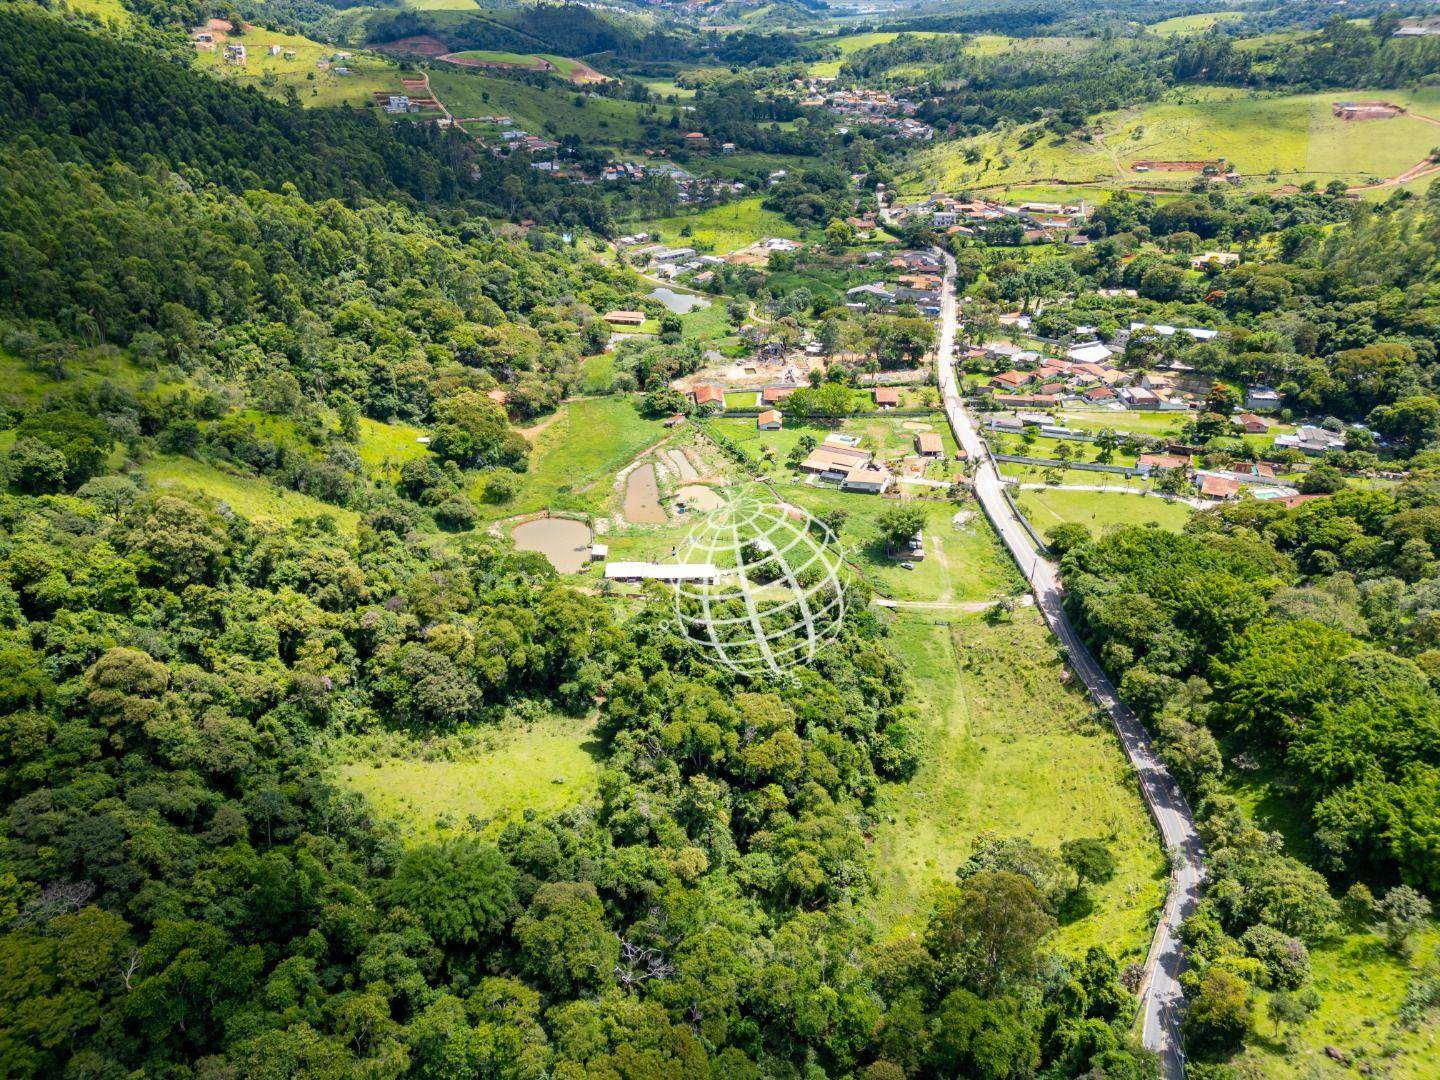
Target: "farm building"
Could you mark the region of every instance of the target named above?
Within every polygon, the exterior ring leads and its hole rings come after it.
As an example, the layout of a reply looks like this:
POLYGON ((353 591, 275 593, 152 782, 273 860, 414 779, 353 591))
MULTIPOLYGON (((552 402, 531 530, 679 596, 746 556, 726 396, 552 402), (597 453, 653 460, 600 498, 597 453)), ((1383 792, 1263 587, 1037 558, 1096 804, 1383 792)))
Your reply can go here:
POLYGON ((900 392, 898 388, 892 387, 876 387, 873 392, 875 404, 881 408, 893 408, 898 406, 900 402, 900 392))
POLYGON ((760 412, 757 417, 757 429, 762 430, 781 430, 783 419, 780 411, 772 409, 767 409, 760 412))
POLYGON ((848 472, 841 484, 842 490, 873 494, 882 494, 886 489, 890 480, 890 475, 882 470, 865 465, 858 465, 848 472))
POLYGON ((641 326, 646 318, 642 311, 627 310, 613 310, 604 314, 603 320, 613 325, 634 326, 641 326))
POLYGON ((764 387, 761 392, 761 402, 767 405, 771 405, 787 399, 799 387, 791 385, 777 385, 764 387))
POLYGON ((799 465, 799 469, 804 472, 817 474, 823 479, 839 481, 845 478, 851 470, 867 465, 871 459, 871 454, 867 451, 857 448, 823 444, 812 451, 799 465))
POLYGON ((944 450, 941 437, 938 433, 929 432, 916 435, 916 445, 918 454, 923 457, 930 458, 939 458, 943 456, 944 450))
POLYGON ((1234 498, 1239 494, 1240 486, 1238 481, 1214 475, 1203 475, 1196 478, 1197 485, 1202 496, 1217 499, 1229 499, 1234 498))
POLYGON ((697 384, 692 391, 692 396, 696 406, 712 411, 724 412, 725 408, 724 388, 714 384, 697 384))
POLYGON ((1184 469, 1188 467, 1189 461, 1185 456, 1154 453, 1140 454, 1137 460, 1137 465, 1142 469, 1159 470, 1184 469))

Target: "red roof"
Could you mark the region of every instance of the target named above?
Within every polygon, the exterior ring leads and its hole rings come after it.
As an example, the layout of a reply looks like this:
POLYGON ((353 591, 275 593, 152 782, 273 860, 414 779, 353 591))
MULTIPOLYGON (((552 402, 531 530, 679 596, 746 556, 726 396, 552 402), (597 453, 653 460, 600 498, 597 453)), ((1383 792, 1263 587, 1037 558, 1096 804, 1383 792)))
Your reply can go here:
POLYGON ((710 384, 700 384, 695 386, 692 393, 696 404, 702 404, 715 403, 724 404, 724 391, 721 386, 710 384))
POLYGON ((1234 497, 1240 490, 1239 482, 1226 478, 1208 475, 1203 477, 1200 486, 1201 494, 1211 498, 1224 499, 1234 497))
POLYGON ((900 395, 898 388, 888 387, 878 387, 874 389, 874 400, 877 405, 899 405, 900 395))

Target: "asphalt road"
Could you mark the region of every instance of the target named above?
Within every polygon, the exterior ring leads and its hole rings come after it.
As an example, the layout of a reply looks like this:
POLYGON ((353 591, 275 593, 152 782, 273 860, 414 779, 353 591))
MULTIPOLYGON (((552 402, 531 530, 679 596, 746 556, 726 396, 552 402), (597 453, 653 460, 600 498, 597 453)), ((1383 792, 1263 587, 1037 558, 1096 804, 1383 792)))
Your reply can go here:
POLYGON ((963 404, 953 359, 958 314, 954 286, 955 263, 947 254, 938 357, 939 386, 946 415, 956 439, 974 464, 975 491, 981 506, 1027 578, 1037 603, 1052 631, 1068 652, 1070 663, 1094 701, 1110 715, 1125 752, 1138 775, 1143 794, 1173 861, 1172 885, 1147 956, 1141 993, 1141 1029, 1144 1046, 1160 1054, 1164 1076, 1181 1080, 1185 1071, 1179 1026, 1184 997, 1177 979, 1185 963, 1178 937, 1179 925, 1195 910, 1204 873, 1204 850, 1188 804, 1172 776, 1154 753, 1147 731, 1119 696, 1074 629, 1062 606, 1062 591, 1055 565, 1042 555, 1004 497, 998 471, 963 404))

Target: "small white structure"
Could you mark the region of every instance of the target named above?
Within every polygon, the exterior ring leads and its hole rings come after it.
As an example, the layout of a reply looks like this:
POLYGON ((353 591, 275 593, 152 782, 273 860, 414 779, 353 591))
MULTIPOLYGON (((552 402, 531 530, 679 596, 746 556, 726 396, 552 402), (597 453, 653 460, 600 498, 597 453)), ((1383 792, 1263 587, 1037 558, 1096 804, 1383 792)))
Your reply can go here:
POLYGON ((1074 346, 1068 350, 1066 355, 1069 359, 1078 363, 1104 363, 1115 355, 1115 350, 1100 342, 1091 342, 1074 346))
POLYGON ((719 570, 715 565, 707 563, 685 564, 665 564, 635 561, 606 562, 605 575, 607 580, 634 582, 652 580, 673 583, 683 581, 714 584, 719 576, 719 570))

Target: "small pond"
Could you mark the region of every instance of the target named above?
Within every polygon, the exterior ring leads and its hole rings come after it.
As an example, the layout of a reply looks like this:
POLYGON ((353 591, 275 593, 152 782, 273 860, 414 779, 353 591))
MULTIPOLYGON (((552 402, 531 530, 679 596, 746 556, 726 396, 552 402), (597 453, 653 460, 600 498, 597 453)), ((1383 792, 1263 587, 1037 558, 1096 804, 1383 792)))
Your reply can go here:
POLYGON ((667 516, 659 500, 658 480, 653 462, 646 462, 633 470, 627 477, 623 505, 623 513, 626 521, 635 524, 661 524, 667 522, 667 516))
POLYGON ((564 518, 552 517, 532 520, 516 526, 510 533, 518 550, 538 552, 546 556, 559 572, 566 573, 578 573, 585 564, 592 541, 591 529, 583 522, 564 518))
POLYGON ((700 296, 688 293, 683 293, 664 287, 657 287, 646 297, 658 301, 669 311, 676 314, 687 314, 694 309, 708 307, 712 302, 700 296))

